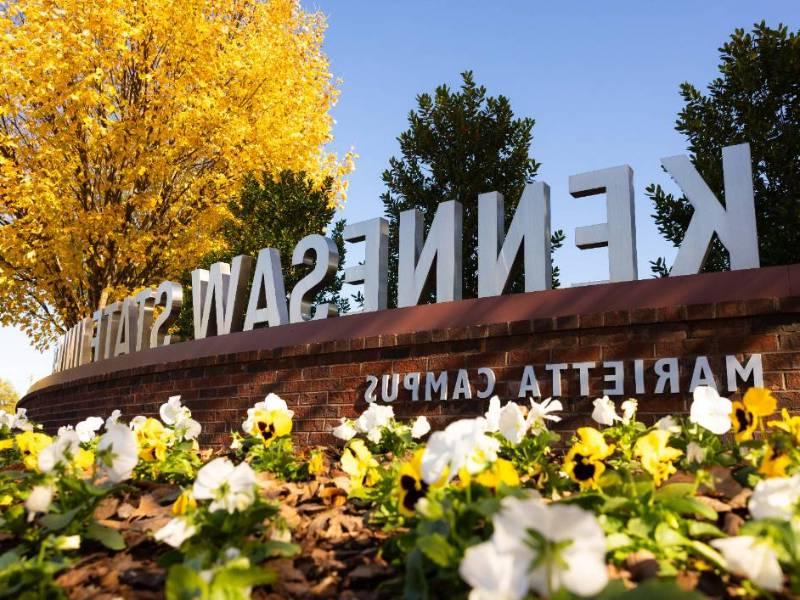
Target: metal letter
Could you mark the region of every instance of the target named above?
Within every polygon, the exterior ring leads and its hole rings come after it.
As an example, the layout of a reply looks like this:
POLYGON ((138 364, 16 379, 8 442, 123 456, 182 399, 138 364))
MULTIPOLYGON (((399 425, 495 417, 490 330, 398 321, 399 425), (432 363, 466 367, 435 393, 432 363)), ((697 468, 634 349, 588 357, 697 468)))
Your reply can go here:
POLYGON ((289 304, 289 319, 291 323, 322 319, 338 316, 338 310, 334 303, 323 303, 317 306, 312 318, 312 309, 315 296, 331 282, 335 276, 339 263, 339 254, 335 243, 330 239, 319 234, 313 234, 301 239, 293 251, 292 260, 292 266, 307 265, 314 265, 312 271, 297 283, 291 293, 289 304))
POLYGON ((212 264, 209 271, 197 269, 192 272, 193 290, 195 339, 202 339, 210 335, 222 335, 242 330, 244 319, 245 291, 253 265, 252 257, 240 255, 234 258, 231 264, 220 262, 212 264), (194 293, 195 287, 199 287, 199 294, 194 293))
POLYGON ((603 364, 603 368, 612 369, 613 373, 603 375, 605 383, 612 383, 614 387, 605 388, 603 391, 604 395, 620 395, 624 394, 624 365, 623 361, 605 361, 603 364))
POLYGON ((427 237, 423 245, 423 217, 421 212, 416 209, 401 212, 399 231, 398 296, 398 307, 415 306, 423 295, 431 288, 431 270, 435 260, 436 266, 435 284, 436 288, 436 302, 460 300, 462 293, 462 267, 463 207, 458 201, 446 201, 439 204, 427 237))
POLYGON ((568 368, 568 364, 566 363, 545 364, 545 370, 552 371, 552 397, 560 397, 562 394, 561 377, 561 371, 568 368))
POLYGON ((420 372, 413 372, 405 375, 403 381, 403 385, 405 389, 411 391, 411 401, 419 401, 419 388, 420 384, 421 376, 420 372))
POLYGON ((589 396, 589 382, 588 373, 589 369, 596 368, 596 362, 580 362, 572 364, 572 368, 579 370, 579 392, 580 396, 589 396))
POLYGON ((490 398, 493 394, 496 383, 496 377, 494 371, 490 368, 482 367, 477 370, 479 375, 485 375, 487 382, 486 389, 476 391, 476 396, 480 399, 490 398))
POLYGON ((367 387, 365 391, 364 398, 367 403, 373 403, 376 401, 375 390, 377 386, 378 382, 378 378, 372 375, 368 375, 366 379, 367 383, 367 387))
POLYGON ((467 370, 465 369, 459 369, 454 386, 452 397, 452 399, 471 399, 472 395, 467 370))
POLYGON ((136 352, 150 347, 151 332, 152 328, 155 299, 155 294, 152 289, 148 288, 136 294, 135 298, 138 308, 135 347, 136 352))
POLYGON ((396 373, 390 375, 385 373, 382 377, 381 390, 382 396, 382 400, 387 403, 393 402, 397 399, 399 391, 400 375, 396 373), (389 389, 389 383, 390 379, 392 384, 390 393, 389 389))
POLYGON ((130 353, 135 350, 135 341, 138 337, 136 327, 138 314, 138 310, 135 298, 131 296, 126 298, 123 302, 114 347, 114 356, 118 356, 130 353))
POLYGON ((633 171, 629 166, 624 165, 580 174, 569 177, 569 192, 575 199, 606 193, 607 222, 589 226, 578 227, 575 231, 575 243, 578 248, 585 249, 608 247, 610 281, 626 281, 638 279, 633 180, 633 171))
POLYGON ((697 386, 704 385, 717 389, 717 387, 707 356, 699 356, 696 358, 690 385, 689 393, 692 393, 697 386))
POLYGON ((364 263, 344 269, 345 282, 351 284, 364 284, 363 298, 364 296, 363 312, 371 312, 387 309, 388 267, 388 247, 389 225, 388 220, 381 218, 377 218, 348 225, 343 229, 343 240, 353 243, 365 242, 364 263))
POLYGON ((84 318, 78 323, 79 331, 79 338, 77 354, 78 359, 77 364, 79 366, 92 362, 93 322, 94 324, 93 318, 84 318))
POLYGON ((727 385, 729 392, 736 392, 738 388, 736 380, 737 374, 744 383, 752 376, 753 378, 753 387, 763 387, 763 371, 761 354, 753 354, 750 358, 745 366, 741 365, 735 355, 726 355, 727 385))
POLYGON ((251 288, 243 330, 248 331, 265 324, 271 327, 285 324, 289 321, 285 290, 281 267, 279 251, 273 248, 266 248, 259 251, 255 272, 251 288))
POLYGON ((94 312, 92 317, 93 325, 92 329, 93 331, 91 343, 92 358, 92 362, 96 362, 103 359, 105 356, 105 320, 103 310, 99 309, 94 312))
POLYGON ((111 358, 114 354, 121 309, 122 309, 122 303, 118 301, 105 307, 103 311, 105 322, 104 358, 111 358))
POLYGON ((751 160, 749 144, 741 144, 723 148, 722 153, 725 202, 724 208, 694 167, 687 156, 681 155, 661 159, 663 166, 670 174, 694 208, 692 216, 670 273, 675 276, 699 273, 706 262, 714 232, 729 252, 731 270, 758 268, 760 264, 753 189, 751 160))
POLYGON ((425 401, 431 401, 434 392, 439 392, 439 400, 447 400, 448 384, 448 373, 445 371, 441 371, 438 377, 434 377, 434 375, 431 371, 426 373, 426 378, 425 401))
POLYGON ((164 307, 158 316, 151 330, 150 337, 150 348, 170 345, 174 341, 180 341, 179 337, 168 333, 169 329, 173 326, 177 319, 183 304, 183 289, 180 284, 169 281, 165 281, 160 284, 155 293, 155 305, 164 307))
POLYGON ((536 182, 525 187, 504 240, 505 221, 505 211, 503 195, 497 192, 479 195, 478 248, 478 297, 501 296, 510 286, 509 275, 522 246, 526 292, 550 289, 552 279, 550 253, 550 189, 546 183, 536 182))
POLYGON ((658 378, 654 393, 659 394, 664 393, 664 389, 668 379, 670 386, 670 393, 679 393, 679 381, 678 358, 672 358, 658 359, 654 365, 654 371, 658 378))
POLYGON ((541 394, 534 368, 533 366, 527 365, 524 369, 518 394, 518 398, 525 398, 529 392, 532 397, 540 398, 541 394))
POLYGON ((644 361, 641 359, 635 359, 634 362, 634 369, 635 391, 636 394, 645 394, 644 377, 644 361))

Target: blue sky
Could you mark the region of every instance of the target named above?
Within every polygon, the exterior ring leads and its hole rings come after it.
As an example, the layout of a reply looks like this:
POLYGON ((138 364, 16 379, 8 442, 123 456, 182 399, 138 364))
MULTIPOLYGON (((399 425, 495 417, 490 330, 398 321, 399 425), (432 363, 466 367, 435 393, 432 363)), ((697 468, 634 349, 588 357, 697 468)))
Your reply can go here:
MULTIPOLYGON (((681 104, 677 86, 687 80, 702 88, 717 74, 718 48, 736 27, 748 28, 761 19, 774 26, 781 21, 796 31, 800 26, 800 2, 790 1, 621 2, 448 1, 302 0, 306 9, 324 11, 329 25, 325 45, 333 73, 342 80, 340 101, 334 111, 336 120, 334 149, 342 153, 352 148, 359 154, 355 172, 351 175, 349 197, 341 215, 351 222, 382 215, 380 176, 392 155, 398 154, 397 135, 406 128, 408 111, 415 107, 415 95, 444 83, 457 87, 462 70, 473 70, 477 81, 487 87, 490 94, 508 96, 516 114, 536 119, 531 154, 542 164, 538 178, 551 185, 552 226, 567 233, 566 245, 557 255, 564 284, 607 278, 606 250, 580 251, 574 247, 574 228, 603 221, 606 210, 601 196, 573 200, 566 191, 568 175, 623 164, 633 167, 636 199, 639 278, 650 277, 648 261, 664 254, 671 261, 675 251, 657 235, 644 189, 652 181, 676 189, 659 167, 659 158, 685 152, 685 140, 672 128, 681 104)), ((34 380, 49 372, 51 359, 30 349, 23 333, 0 327, 0 377, 10 379, 21 392, 34 380)))

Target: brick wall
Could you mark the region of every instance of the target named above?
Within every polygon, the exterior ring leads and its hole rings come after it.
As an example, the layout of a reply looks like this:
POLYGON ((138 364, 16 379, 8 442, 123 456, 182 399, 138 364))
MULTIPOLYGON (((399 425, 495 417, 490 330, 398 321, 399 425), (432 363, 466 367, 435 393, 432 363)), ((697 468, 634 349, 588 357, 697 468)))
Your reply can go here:
MULTIPOLYGON (((466 369, 473 384, 473 400, 411 401, 407 390, 393 404, 397 416, 427 415, 436 428, 453 418, 483 413, 487 402, 474 397, 485 385, 477 370, 481 367, 492 367, 497 379, 495 393, 506 399, 516 399, 524 366, 534 364, 544 398, 552 393, 551 377, 543 370, 545 364, 626 360, 625 394, 639 397, 640 414, 650 419, 687 410, 689 381, 696 356, 706 356, 719 382, 724 383, 725 355, 736 354, 742 361, 754 353, 762 354, 765 385, 777 391, 783 406, 800 409, 800 266, 748 271, 604 285, 417 307, 229 335, 151 350, 55 374, 37 383, 20 404, 50 431, 94 414, 103 416, 118 407, 128 419, 137 414, 154 415, 169 395, 180 394, 204 428, 203 443, 225 444, 230 432, 239 429, 246 409, 271 391, 283 397, 295 411, 295 431, 298 442, 311 444, 332 442, 329 432, 341 416, 354 417, 363 410, 367 375, 448 371, 451 391, 457 370, 466 369), (679 356, 681 394, 653 394, 656 377, 651 368, 658 358, 679 356), (644 360, 646 394, 634 394, 632 360, 644 360)), ((562 395, 566 413, 560 427, 567 430, 588 422, 592 399, 603 392, 605 369, 590 370, 589 395, 581 398, 577 370, 564 372, 562 395)))

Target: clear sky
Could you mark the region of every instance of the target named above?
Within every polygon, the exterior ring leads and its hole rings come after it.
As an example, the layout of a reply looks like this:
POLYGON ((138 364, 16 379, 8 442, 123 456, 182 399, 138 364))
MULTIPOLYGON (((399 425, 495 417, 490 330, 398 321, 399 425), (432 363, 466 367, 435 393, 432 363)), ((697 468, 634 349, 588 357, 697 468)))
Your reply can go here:
MULTIPOLYGON (((349 197, 341 215, 351 222, 382 215, 380 176, 391 156, 398 153, 397 135, 406 128, 408 111, 415 107, 415 95, 444 83, 457 87, 462 70, 473 70, 477 82, 486 86, 489 94, 509 96, 515 114, 535 118, 532 154, 542 164, 538 178, 551 185, 552 227, 564 229, 568 239, 556 258, 565 284, 605 279, 608 275, 606 250, 581 251, 574 247, 574 227, 604 221, 605 207, 601 196, 573 200, 567 192, 567 177, 572 174, 626 163, 633 168, 636 197, 639 278, 650 277, 648 261, 664 254, 670 263, 675 251, 657 235, 644 189, 652 181, 674 190, 671 180, 660 169, 659 158, 685 152, 685 140, 672 128, 681 105, 677 86, 687 80, 704 89, 717 73, 718 49, 735 28, 748 28, 762 19, 774 27, 781 21, 796 31, 800 26, 800 3, 796 0, 754 2, 725 0, 652 2, 629 1, 569 2, 438 0, 302 0, 305 8, 322 10, 329 18, 325 45, 334 74, 342 79, 340 101, 334 112, 336 120, 334 149, 343 152, 353 148, 360 156, 350 180, 349 197)), ((23 333, 0 327, 0 376, 11 380, 20 391, 50 370, 51 358, 30 350, 23 333)))

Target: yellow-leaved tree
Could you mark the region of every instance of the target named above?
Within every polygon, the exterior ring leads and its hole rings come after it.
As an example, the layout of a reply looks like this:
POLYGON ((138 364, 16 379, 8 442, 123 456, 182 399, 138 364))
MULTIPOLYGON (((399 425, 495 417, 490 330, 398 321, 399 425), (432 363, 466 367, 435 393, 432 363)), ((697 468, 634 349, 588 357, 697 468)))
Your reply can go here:
POLYGON ((179 274, 221 243, 217 228, 226 215, 226 204, 248 172, 303 172, 320 186, 333 179, 331 203, 343 197, 345 174, 351 169, 351 156, 339 159, 324 148, 332 138, 331 109, 338 93, 321 46, 325 25, 323 15, 304 12, 296 0, 19 0, 0 3, 0 322, 23 328, 40 348, 107 300, 179 274))

